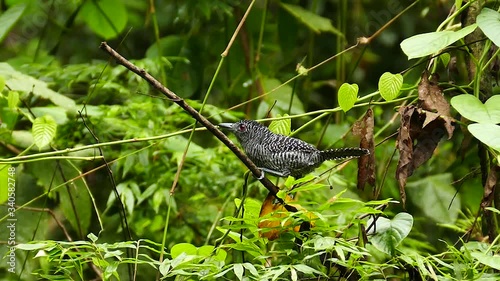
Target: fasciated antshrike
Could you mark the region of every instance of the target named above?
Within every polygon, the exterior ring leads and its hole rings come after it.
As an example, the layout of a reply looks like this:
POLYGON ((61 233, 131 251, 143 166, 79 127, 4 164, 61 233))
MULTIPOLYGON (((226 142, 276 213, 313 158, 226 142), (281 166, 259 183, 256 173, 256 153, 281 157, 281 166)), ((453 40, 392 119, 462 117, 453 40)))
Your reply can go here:
POLYGON ((263 171, 279 177, 286 177, 290 175, 295 178, 299 178, 311 172, 327 160, 337 160, 358 157, 369 154, 369 150, 360 148, 351 148, 331 149, 322 151, 310 144, 299 139, 278 134, 273 133, 265 126, 253 120, 242 120, 235 123, 225 123, 219 124, 220 127, 228 129, 236 136, 246 154, 254 163, 258 167, 263 171))

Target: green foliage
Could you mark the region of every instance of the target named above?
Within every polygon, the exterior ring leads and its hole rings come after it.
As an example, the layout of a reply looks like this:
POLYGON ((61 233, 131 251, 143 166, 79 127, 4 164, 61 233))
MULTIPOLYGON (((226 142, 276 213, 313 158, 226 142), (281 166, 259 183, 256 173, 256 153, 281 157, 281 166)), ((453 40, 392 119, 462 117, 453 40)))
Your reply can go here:
MULTIPOLYGON (((407 10, 402 1, 256 1, 239 29, 250 3, 235 0, 125 1, 3 1, 0 18, 0 173, 0 229, 6 230, 15 217, 16 251, 0 246, 0 255, 10 263, 0 263, 0 280, 153 280, 158 277, 165 280, 385 280, 425 279, 434 280, 497 280, 499 243, 498 226, 498 204, 492 199, 498 182, 500 104, 495 83, 499 52, 490 46, 498 43, 498 11, 483 7, 476 24, 461 26, 465 10, 481 1, 423 1, 407 10), (253 177, 245 178, 246 169, 231 152, 172 101, 163 97, 152 85, 106 56, 98 47, 101 40, 109 40, 108 44, 139 68, 145 70, 215 124, 242 119, 271 119, 269 128, 276 133, 298 137, 322 149, 358 146, 359 141, 373 153, 358 164, 327 161, 305 178, 270 179, 281 188, 278 194, 295 213, 271 199, 268 206, 272 212, 262 212, 267 192, 253 177), (413 170, 404 187, 395 177, 404 153, 413 155, 413 170), (405 106, 417 106, 409 122, 416 127, 397 127, 405 106), (398 149, 402 133, 425 135, 407 142, 408 150, 398 149), (445 103, 438 109, 431 107, 439 102, 428 97, 434 90, 445 103), (365 192, 355 185, 368 173, 365 192), (445 141, 442 123, 446 121, 452 133, 445 141), (420 85, 425 70, 431 74, 427 85, 420 85), (485 32, 476 39, 468 39, 480 31, 485 32), (274 241, 264 234, 277 233, 274 241), (419 58, 419 62, 409 63, 408 59, 419 58)), ((0 230, 0 244, 10 246, 10 233, 0 230)))
POLYGON ((500 123, 500 96, 494 96, 488 99, 484 104, 477 98, 471 95, 467 95, 463 94, 452 98, 450 102, 453 107, 464 117, 477 123, 468 125, 468 129, 470 133, 485 144, 494 149, 500 152, 500 126, 496 125, 496 124, 500 123))

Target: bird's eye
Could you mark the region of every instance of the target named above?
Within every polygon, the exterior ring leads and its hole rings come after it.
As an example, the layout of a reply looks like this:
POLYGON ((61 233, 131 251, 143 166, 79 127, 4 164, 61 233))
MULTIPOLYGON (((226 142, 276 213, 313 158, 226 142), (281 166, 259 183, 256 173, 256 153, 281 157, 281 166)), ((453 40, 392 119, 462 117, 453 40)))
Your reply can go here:
POLYGON ((244 124, 240 124, 238 129, 239 129, 240 132, 245 132, 246 130, 246 125, 244 124))

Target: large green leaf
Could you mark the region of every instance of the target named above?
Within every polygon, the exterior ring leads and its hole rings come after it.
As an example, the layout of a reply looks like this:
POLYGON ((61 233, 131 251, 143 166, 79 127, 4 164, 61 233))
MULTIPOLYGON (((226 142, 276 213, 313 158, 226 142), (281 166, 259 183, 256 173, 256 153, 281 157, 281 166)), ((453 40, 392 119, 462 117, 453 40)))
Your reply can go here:
POLYGON ((490 147, 500 152, 500 126, 493 124, 486 124, 476 123, 468 126, 468 129, 471 134, 479 140, 490 147))
POLYGON ((127 21, 127 12, 123 1, 117 0, 100 0, 98 1, 86 1, 82 8, 80 15, 91 29, 97 34, 107 40, 117 37, 125 28, 127 21))
POLYGON ((7 63, 0 63, 0 75, 4 77, 6 85, 13 91, 18 91, 28 93, 33 93, 33 95, 40 97, 44 99, 48 99, 57 105, 69 111, 73 111, 75 107, 75 103, 73 100, 50 89, 46 83, 31 76, 22 73, 17 71, 13 68, 7 63))
POLYGON ((22 148, 26 148, 30 147, 33 143, 34 142, 32 133, 30 131, 22 130, 14 130, 11 135, 12 137, 12 143, 17 146, 22 148))
POLYGON ((25 10, 26 6, 25 4, 19 4, 9 8, 9 9, 2 14, 0 16, 0 44, 9 32, 14 26, 16 22, 20 19, 22 15, 25 10))
POLYGON ((468 119, 479 123, 492 124, 496 124, 500 123, 500 95, 496 95, 491 97, 483 104, 479 99, 472 95, 466 94, 461 94, 463 95, 456 96, 451 99, 451 105, 464 117, 468 119))
POLYGON ((451 174, 439 174, 427 177, 407 184, 408 199, 415 205, 418 206, 427 217, 441 223, 454 223, 457 219, 460 208, 460 196, 456 194, 456 190, 451 186, 452 178, 451 174))
POLYGON ((375 228, 376 233, 371 237, 371 241, 376 248, 385 253, 392 256, 395 252, 396 248, 401 242, 409 233, 413 225, 413 218, 410 214, 406 213, 399 213, 391 220, 382 217, 378 218, 376 222, 375 228))
POLYGON ((306 25, 310 29, 316 33, 325 32, 330 32, 338 35, 343 36, 342 32, 341 32, 332 25, 330 19, 322 17, 318 15, 299 6, 290 4, 281 3, 281 6, 293 16, 298 20, 306 25))
MULTIPOLYGON (((258 116, 265 116, 266 112, 272 107, 273 109, 272 111, 273 115, 289 113, 288 110, 290 106, 290 99, 292 98, 292 94, 293 88, 289 85, 283 85, 279 80, 272 78, 263 78, 262 81, 263 87, 266 92, 274 91, 273 92, 265 96, 264 95, 265 107, 262 111, 259 107, 258 116)), ((302 103, 296 95, 295 95, 291 104, 290 113, 294 115, 304 113, 304 108, 302 103)))
MULTIPOLYGON (((67 188, 58 190, 60 202, 59 206, 66 219, 77 233, 81 230, 83 235, 87 234, 93 212, 92 203, 88 190, 85 184, 82 180, 75 180, 67 188)), ((68 165, 63 164, 64 173, 69 179, 78 177, 78 171, 68 165)))
POLYGON ((500 46, 500 13, 488 8, 483 8, 478 16, 476 20, 477 24, 483 32, 495 45, 500 46))
POLYGON ((500 255, 496 254, 493 255, 489 253, 487 254, 480 252, 472 252, 471 255, 473 257, 483 264, 497 270, 500 270, 500 255))
POLYGON ((146 58, 152 58, 157 59, 159 52, 159 48, 161 48, 161 56, 177 56, 180 54, 183 44, 183 40, 181 36, 177 35, 170 35, 160 39, 149 47, 146 52, 146 58))
POLYGON ((402 41, 400 45, 403 51, 408 57, 410 59, 422 57, 430 55, 438 52, 448 46, 461 39, 475 30, 478 24, 474 24, 457 31, 449 31, 433 32, 416 35, 406 39, 402 41))

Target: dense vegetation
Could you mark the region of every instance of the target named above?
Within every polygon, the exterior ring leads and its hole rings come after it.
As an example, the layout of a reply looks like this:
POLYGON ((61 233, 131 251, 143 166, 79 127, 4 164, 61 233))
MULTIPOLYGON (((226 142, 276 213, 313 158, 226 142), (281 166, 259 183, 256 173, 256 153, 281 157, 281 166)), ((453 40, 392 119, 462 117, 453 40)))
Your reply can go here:
POLYGON ((52 1, 0 0, 0 256, 0 280, 369 280, 498 280, 500 276, 500 181, 500 103, 498 88, 500 14, 496 2, 472 1, 278 0, 239 1, 231 0, 143 1, 122 0, 52 1), (228 146, 213 135, 219 133, 212 124, 255 118, 275 132, 296 137, 323 149, 358 146, 371 150, 370 156, 343 162, 328 161, 303 179, 267 177, 272 181, 258 180, 228 146), (166 88, 162 90, 144 73, 148 73, 166 88), (125 58, 120 63, 112 49, 125 58))

